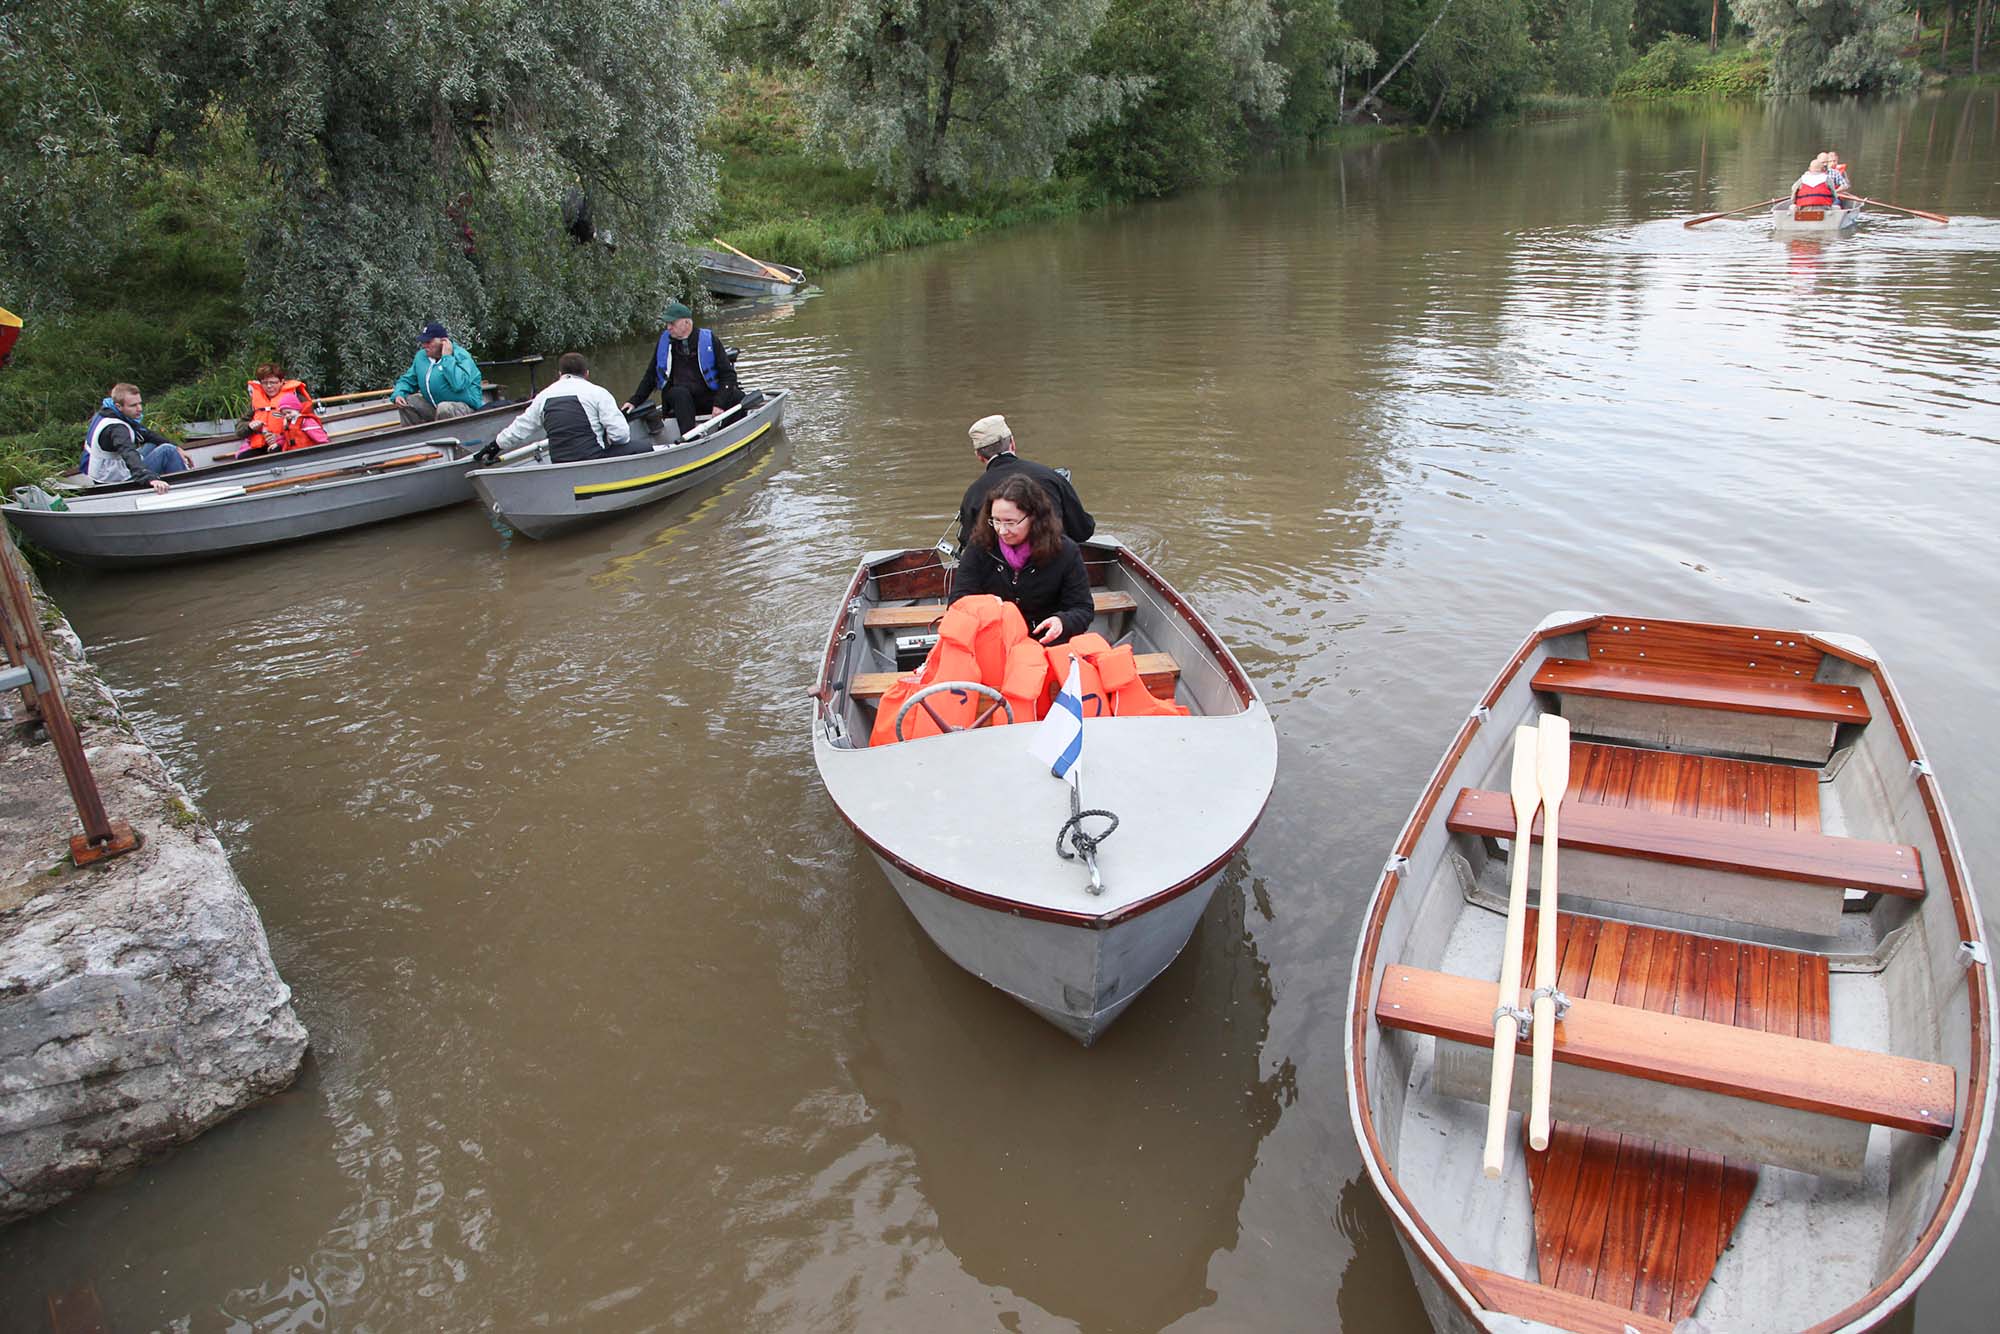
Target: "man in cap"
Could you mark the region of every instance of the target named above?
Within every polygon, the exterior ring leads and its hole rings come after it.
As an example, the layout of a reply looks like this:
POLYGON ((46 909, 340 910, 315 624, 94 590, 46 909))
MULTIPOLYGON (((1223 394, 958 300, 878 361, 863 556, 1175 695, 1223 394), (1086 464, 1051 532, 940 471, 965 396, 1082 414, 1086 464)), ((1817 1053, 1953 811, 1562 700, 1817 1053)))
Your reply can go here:
POLYGON ((484 393, 480 368, 468 351, 454 344, 443 324, 433 321, 426 325, 417 338, 418 347, 411 365, 392 387, 392 401, 398 406, 403 424, 418 424, 464 415, 484 406, 484 393))
POLYGON ((984 471, 966 491, 960 507, 961 526, 958 542, 961 548, 967 544, 987 493, 1010 475, 1023 474, 1040 482, 1050 493, 1068 538, 1079 543, 1088 539, 1095 531, 1095 519, 1085 510, 1076 491, 1067 478, 1052 468, 1018 456, 1014 436, 1004 417, 996 414, 981 418, 969 427, 970 444, 984 471))
POLYGON ((727 409, 745 401, 733 367, 734 357, 709 328, 696 329, 690 308, 678 301, 668 304, 663 317, 666 326, 658 340, 655 353, 634 393, 621 407, 629 415, 658 388, 665 411, 674 417, 684 437, 694 428, 698 415, 727 409))

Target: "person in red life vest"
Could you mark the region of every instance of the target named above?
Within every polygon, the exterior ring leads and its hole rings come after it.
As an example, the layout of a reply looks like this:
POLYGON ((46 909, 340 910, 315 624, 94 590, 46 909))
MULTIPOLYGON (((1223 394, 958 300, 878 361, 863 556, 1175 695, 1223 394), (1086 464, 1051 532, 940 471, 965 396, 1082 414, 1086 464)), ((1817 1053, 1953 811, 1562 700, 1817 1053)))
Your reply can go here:
POLYGON ((1060 643, 1087 630, 1094 616, 1094 604, 1081 550, 1064 532, 1049 493, 1039 482, 1022 472, 1003 479, 984 499, 973 531, 954 573, 949 602, 975 594, 991 594, 1018 605, 1033 637, 1044 645, 1060 643))
POLYGON ((1826 169, 1831 154, 1822 153, 1814 158, 1806 171, 1794 184, 1791 203, 1797 208, 1833 208, 1838 206, 1836 188, 1826 169))
POLYGON ((309 444, 326 442, 327 436, 317 415, 313 398, 302 381, 286 376, 280 363, 268 362, 257 367, 256 378, 247 383, 250 408, 248 416, 236 425, 248 439, 242 454, 301 448, 309 444))
POLYGON ((658 388, 664 410, 674 417, 683 436, 693 430, 699 415, 720 412, 743 402, 745 396, 737 381, 734 359, 711 329, 696 329, 690 308, 679 302, 671 302, 664 313, 666 327, 660 335, 653 358, 633 395, 619 406, 628 416, 658 388))
POLYGON ((1824 163, 1824 170, 1837 195, 1843 196, 1851 193, 1851 184, 1845 163, 1839 161, 1837 152, 1829 150, 1820 155, 1824 163))

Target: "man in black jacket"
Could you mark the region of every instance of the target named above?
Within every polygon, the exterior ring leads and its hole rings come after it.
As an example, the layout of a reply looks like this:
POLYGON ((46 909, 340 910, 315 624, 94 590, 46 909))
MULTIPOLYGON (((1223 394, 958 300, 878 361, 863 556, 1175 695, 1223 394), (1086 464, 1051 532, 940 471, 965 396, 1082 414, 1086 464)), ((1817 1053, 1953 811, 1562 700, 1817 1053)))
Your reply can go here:
POLYGON ((1085 510, 1073 485, 1056 470, 1018 456, 1014 436, 1004 417, 997 414, 981 418, 968 429, 972 447, 984 470, 966 491, 961 503, 958 545, 962 550, 970 540, 972 529, 988 492, 1007 477, 1020 472, 1037 480, 1049 491, 1066 535, 1079 544, 1095 533, 1095 519, 1085 510))

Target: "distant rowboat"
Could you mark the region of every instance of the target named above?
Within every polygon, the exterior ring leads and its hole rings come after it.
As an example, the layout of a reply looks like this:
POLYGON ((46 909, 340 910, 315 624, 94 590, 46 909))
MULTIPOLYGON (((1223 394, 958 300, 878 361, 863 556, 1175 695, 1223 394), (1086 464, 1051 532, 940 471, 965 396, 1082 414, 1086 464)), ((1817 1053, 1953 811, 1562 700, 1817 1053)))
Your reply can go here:
POLYGON ((1779 236, 1800 236, 1833 235, 1853 230, 1862 220, 1863 206, 1857 203, 1845 208, 1804 207, 1784 202, 1771 210, 1773 233, 1779 236))
POLYGON ((695 253, 701 278, 706 289, 718 295, 734 297, 767 297, 793 295, 804 282, 804 270, 784 265, 766 265, 721 251, 697 249, 695 253), (785 277, 777 276, 767 270, 776 270, 785 277))

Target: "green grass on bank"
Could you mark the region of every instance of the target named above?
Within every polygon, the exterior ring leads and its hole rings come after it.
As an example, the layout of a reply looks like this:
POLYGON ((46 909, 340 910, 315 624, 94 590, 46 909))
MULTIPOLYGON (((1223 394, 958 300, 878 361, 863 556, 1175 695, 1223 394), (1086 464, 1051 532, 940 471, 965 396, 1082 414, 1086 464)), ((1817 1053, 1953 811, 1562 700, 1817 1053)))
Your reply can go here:
POLYGON ((806 115, 794 86, 778 76, 738 71, 725 79, 717 117, 703 141, 720 157, 721 171, 714 235, 759 257, 820 272, 880 255, 1088 211, 1107 202, 1104 193, 1079 181, 1060 177, 917 207, 898 207, 883 197, 869 172, 847 168, 835 158, 808 148, 806 115))

